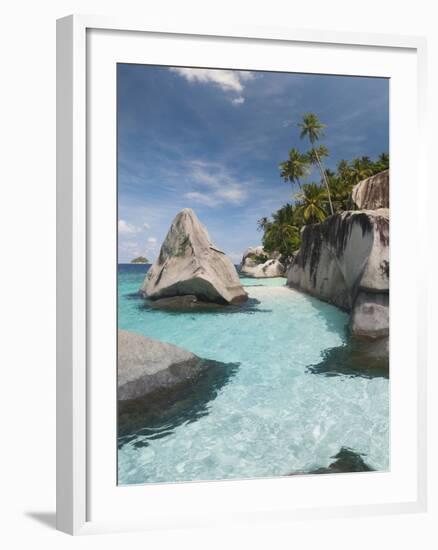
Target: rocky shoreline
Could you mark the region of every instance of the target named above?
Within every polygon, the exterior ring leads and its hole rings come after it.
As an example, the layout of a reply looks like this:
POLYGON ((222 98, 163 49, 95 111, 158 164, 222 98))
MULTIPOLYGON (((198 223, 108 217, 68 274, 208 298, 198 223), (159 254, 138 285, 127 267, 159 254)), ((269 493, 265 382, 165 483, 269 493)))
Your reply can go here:
POLYGON ((305 292, 350 312, 350 329, 354 337, 374 339, 389 337, 389 203, 388 199, 389 173, 387 171, 360 182, 355 188, 352 195, 363 209, 343 212, 331 216, 321 223, 305 226, 302 233, 302 243, 300 249, 288 271, 287 284, 291 287, 305 292))
MULTIPOLYGON (((351 195, 360 209, 332 215, 320 223, 307 225, 302 230, 300 247, 287 270, 278 253, 267 253, 262 246, 248 248, 243 255, 239 270, 241 276, 257 279, 284 277, 286 284, 281 288, 285 292, 295 289, 332 304, 350 314, 349 334, 345 345, 327 350, 319 363, 308 367, 309 372, 316 375, 334 376, 339 375, 388 378, 389 372, 388 350, 389 342, 389 172, 361 181, 351 195)), ((121 441, 140 430, 160 430, 164 421, 170 431, 183 422, 190 422, 208 413, 208 404, 235 373, 239 366, 236 362, 227 364, 204 359, 182 348, 120 329, 118 336, 118 428, 121 441)), ((248 300, 248 296, 230 259, 212 243, 205 228, 191 209, 184 209, 175 218, 161 247, 158 258, 148 272, 140 290, 147 308, 181 312, 242 310, 242 304, 248 300)), ((328 467, 292 474, 329 473, 372 470, 359 455, 349 448, 342 448, 328 467)), ((148 445, 146 436, 138 445, 148 445)))
POLYGON ((286 273, 285 265, 280 260, 280 253, 269 253, 264 250, 263 246, 258 246, 256 247, 250 247, 244 252, 239 269, 240 273, 246 277, 259 278, 269 278, 284 277, 286 273))

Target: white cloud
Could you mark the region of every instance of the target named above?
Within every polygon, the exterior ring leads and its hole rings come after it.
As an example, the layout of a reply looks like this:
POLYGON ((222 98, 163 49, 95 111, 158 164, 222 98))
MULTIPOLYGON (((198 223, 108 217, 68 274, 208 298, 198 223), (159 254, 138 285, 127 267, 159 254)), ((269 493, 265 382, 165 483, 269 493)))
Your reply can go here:
POLYGON ((185 178, 196 188, 187 192, 182 196, 196 203, 211 207, 227 204, 240 205, 245 201, 248 195, 245 184, 235 178, 222 166, 216 163, 208 163, 197 160, 188 163, 189 169, 185 178))
POLYGON ((168 69, 183 77, 190 82, 210 83, 218 87, 226 93, 239 94, 237 97, 232 97, 231 102, 235 105, 239 105, 244 103, 245 99, 242 94, 244 90, 245 83, 255 78, 254 73, 247 71, 212 69, 181 68, 176 67, 168 69))
POLYGON ((188 192, 184 194, 185 198, 195 202, 196 203, 205 205, 211 207, 218 206, 218 201, 214 196, 199 192, 188 192))
POLYGON ((149 228, 150 230, 150 225, 148 223, 144 223, 143 225, 144 229, 148 230, 149 228))
POLYGON ((139 256, 145 256, 150 259, 155 256, 158 249, 158 239, 155 237, 149 237, 145 243, 140 243, 137 236, 134 240, 119 240, 119 257, 123 260, 129 261, 133 258, 139 256))
POLYGON ((140 256, 145 255, 145 253, 142 249, 137 242, 128 241, 120 242, 119 240, 119 257, 128 261, 133 258, 140 256))
POLYGON ((236 184, 236 185, 228 188, 220 189, 216 191, 216 196, 230 202, 241 203, 247 196, 246 190, 243 189, 236 184))
POLYGON ((118 220, 118 231, 120 235, 134 235, 142 231, 142 229, 134 225, 129 223, 124 220, 118 220))

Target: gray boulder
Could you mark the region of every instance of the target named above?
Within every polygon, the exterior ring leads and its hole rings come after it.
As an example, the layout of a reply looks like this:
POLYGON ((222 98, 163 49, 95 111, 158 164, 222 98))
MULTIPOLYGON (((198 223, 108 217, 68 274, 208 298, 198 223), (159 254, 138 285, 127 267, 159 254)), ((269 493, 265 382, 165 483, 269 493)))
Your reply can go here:
POLYGON ((165 343, 131 332, 118 330, 118 401, 124 401, 147 397, 159 392, 172 390, 179 386, 192 380, 208 367, 208 363, 188 351, 173 345, 165 343))
POLYGON ((174 219, 160 250, 159 256, 147 274, 141 290, 144 296, 152 300, 170 297, 192 295, 201 301, 224 304, 233 304, 245 301, 248 296, 241 285, 236 269, 229 258, 211 242, 206 228, 202 225, 193 211, 185 208, 174 219))
POLYGON ((240 266, 240 270, 241 274, 251 277, 258 278, 285 277, 285 267, 279 260, 280 255, 277 253, 267 253, 261 245, 257 247, 250 247, 244 252, 240 266))
POLYGON ((385 170, 360 182, 353 188, 352 195, 353 201, 359 210, 374 210, 382 208, 389 208, 389 170, 385 170))
POLYGON ((301 248, 288 271, 288 285, 306 292, 350 312, 351 312, 351 331, 353 335, 371 338, 387 336, 389 332, 389 209, 381 209, 370 211, 349 211, 331 216, 322 223, 306 226, 303 231, 301 248))

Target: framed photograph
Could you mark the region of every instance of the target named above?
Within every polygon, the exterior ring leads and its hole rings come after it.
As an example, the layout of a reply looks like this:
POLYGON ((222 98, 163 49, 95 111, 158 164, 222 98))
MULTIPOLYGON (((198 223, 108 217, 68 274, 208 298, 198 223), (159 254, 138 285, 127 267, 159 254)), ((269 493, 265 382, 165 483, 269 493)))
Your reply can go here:
POLYGON ((136 22, 72 15, 58 21, 57 45, 58 181, 57 523, 60 530, 73 534, 119 530, 164 528, 236 522, 422 511, 426 506, 425 282, 422 275, 424 222, 418 212, 425 192, 423 127, 425 43, 419 38, 269 29, 154 29, 136 22))

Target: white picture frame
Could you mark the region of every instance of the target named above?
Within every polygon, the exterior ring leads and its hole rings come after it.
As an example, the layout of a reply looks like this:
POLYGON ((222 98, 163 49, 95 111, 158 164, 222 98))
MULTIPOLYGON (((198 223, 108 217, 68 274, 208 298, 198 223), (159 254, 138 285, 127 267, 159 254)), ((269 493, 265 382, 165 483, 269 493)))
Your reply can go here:
MULTIPOLYGON (((96 62, 90 55, 90 46, 100 51, 90 39, 90 32, 97 31, 105 35, 106 45, 113 43, 116 52, 115 37, 129 34, 138 41, 143 37, 162 39, 211 42, 212 53, 219 40, 231 49, 237 44, 258 44, 262 47, 295 45, 302 47, 336 48, 343 52, 356 48, 364 48, 364 64, 367 56, 382 56, 393 52, 410 55, 415 82, 411 81, 413 97, 418 98, 415 107, 411 104, 416 149, 410 175, 416 182, 417 195, 423 192, 426 179, 424 175, 425 65, 426 45, 424 39, 416 37, 291 30, 283 28, 181 28, 164 25, 158 29, 138 21, 74 15, 57 21, 57 365, 57 528, 67 533, 78 534, 124 530, 213 524, 223 521, 243 521, 325 517, 424 511, 426 507, 426 344, 425 315, 426 289, 420 261, 414 262, 409 275, 417 280, 415 296, 406 309, 417 318, 414 323, 415 337, 405 357, 414 357, 413 374, 392 388, 392 398, 403 407, 403 388, 410 387, 410 401, 416 412, 405 431, 415 444, 409 464, 411 479, 404 498, 398 498, 394 491, 376 501, 359 499, 326 505, 323 500, 286 504, 281 484, 293 482, 305 490, 307 485, 323 484, 327 492, 343 482, 336 476, 305 476, 292 480, 260 480, 153 486, 154 514, 144 512, 131 518, 128 514, 118 516, 117 507, 89 515, 93 504, 90 491, 96 469, 92 467, 98 439, 90 437, 90 422, 105 422, 93 412, 95 380, 92 372, 94 355, 90 315, 95 275, 90 272, 90 255, 95 248, 89 241, 97 211, 90 182, 94 176, 90 158, 95 152, 90 134, 90 81, 96 62), (266 509, 257 506, 255 495, 261 491, 278 500, 279 504, 266 509), (209 501, 214 493, 219 508, 204 513, 195 506, 194 499, 209 501), (192 510, 186 510, 179 517, 177 506, 185 502, 191 507, 190 494, 194 494, 192 510), (220 496, 237 503, 235 508, 220 504, 220 496), (177 503, 171 512, 166 507, 170 499, 177 503)), ((143 487, 119 488, 106 494, 102 486, 109 478, 102 479, 93 491, 103 491, 100 500, 120 499, 124 508, 131 497, 136 499, 137 509, 143 497, 138 496, 143 487)), ((416 223, 412 243, 424 243, 425 224, 414 205, 416 223)), ((399 201, 392 188, 391 200, 401 211, 406 205, 402 190, 399 201)), ((116 150, 111 129, 105 152, 116 150)), ((421 244, 415 249, 419 260, 426 256, 421 244)), ((388 489, 401 482, 402 476, 388 481, 388 489)), ((107 161, 114 173, 115 158, 107 161)), ((123 51, 123 61, 129 54, 129 48, 123 51)), ((108 217, 113 216, 112 206, 108 206, 108 217)), ((100 206, 101 212, 107 208, 104 200, 100 206)), ((171 59, 173 45, 166 50, 171 59)), ((352 62, 345 53, 345 65, 352 62)), ((396 244, 392 254, 399 254, 396 244)), ((391 353, 396 350, 391 339, 391 353)), ((112 414, 106 422, 115 421, 112 414)), ((386 484, 381 476, 378 483, 386 484)))

